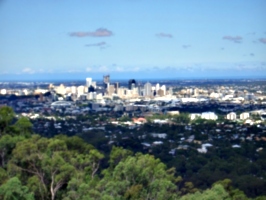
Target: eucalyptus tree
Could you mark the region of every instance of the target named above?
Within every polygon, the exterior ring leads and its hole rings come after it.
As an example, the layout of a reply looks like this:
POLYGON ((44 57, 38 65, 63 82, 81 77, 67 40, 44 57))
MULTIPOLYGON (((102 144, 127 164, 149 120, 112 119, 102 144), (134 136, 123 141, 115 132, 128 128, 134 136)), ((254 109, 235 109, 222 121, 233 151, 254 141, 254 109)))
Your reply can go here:
POLYGON ((43 199, 48 199, 55 200, 59 190, 70 181, 73 177, 77 177, 79 174, 84 173, 89 174, 93 179, 99 169, 100 161, 104 156, 90 145, 85 144, 75 137, 67 139, 63 137, 51 138, 44 138, 38 135, 33 135, 32 137, 17 143, 16 147, 13 151, 13 156, 9 163, 9 170, 10 174, 22 173, 24 177, 28 177, 27 181, 30 188, 35 191, 36 198, 43 199), (73 143, 77 141, 77 144, 73 143), (77 145, 80 145, 80 148, 77 145))

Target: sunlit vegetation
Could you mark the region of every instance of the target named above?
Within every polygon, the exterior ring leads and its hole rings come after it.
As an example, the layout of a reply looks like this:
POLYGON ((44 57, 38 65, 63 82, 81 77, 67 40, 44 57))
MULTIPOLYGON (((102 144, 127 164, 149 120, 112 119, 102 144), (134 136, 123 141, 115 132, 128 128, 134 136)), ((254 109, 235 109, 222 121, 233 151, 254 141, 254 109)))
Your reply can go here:
MULTIPOLYGON (((22 118, 16 119, 15 114, 10 107, 1 107, 0 113, 0 199, 9 200, 19 199, 22 200, 47 200, 49 199, 54 200, 58 199, 69 200, 102 199, 110 200, 145 199, 149 200, 156 199, 160 200, 169 199, 180 199, 184 200, 191 199, 226 199, 243 200, 248 199, 245 193, 233 186, 232 181, 228 179, 221 180, 211 185, 207 190, 202 190, 196 187, 191 181, 187 181, 186 178, 179 176, 179 170, 192 170, 191 173, 197 168, 197 163, 201 164, 204 163, 207 167, 202 167, 206 179, 231 168, 236 167, 223 162, 216 163, 219 159, 213 159, 213 167, 208 165, 212 164, 203 157, 199 156, 192 166, 188 166, 180 159, 177 169, 168 167, 158 158, 150 154, 136 153, 121 147, 113 146, 110 152, 103 152, 76 136, 59 135, 48 138, 32 133, 31 129, 32 125, 27 118, 22 118), (217 172, 215 166, 220 165, 221 171, 217 172), (211 173, 210 169, 214 169, 211 173), (185 169, 182 169, 182 164, 185 169)), ((260 190, 261 185, 257 182, 253 182, 252 175, 241 180, 252 190, 260 190)), ((261 200, 266 198, 258 195, 256 199, 261 200)), ((261 165, 265 165, 265 160, 260 160, 261 165)), ((247 168, 237 168, 240 170, 247 170, 247 168)), ((198 177, 199 180, 205 177, 198 177)), ((257 167, 254 171, 259 170, 257 167)))

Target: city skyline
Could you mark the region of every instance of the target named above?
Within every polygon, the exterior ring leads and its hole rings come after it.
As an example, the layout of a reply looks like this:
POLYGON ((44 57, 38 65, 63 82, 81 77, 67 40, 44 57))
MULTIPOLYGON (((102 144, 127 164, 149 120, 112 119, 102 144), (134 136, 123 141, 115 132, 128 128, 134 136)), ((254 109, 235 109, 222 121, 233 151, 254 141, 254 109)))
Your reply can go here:
POLYGON ((0 80, 20 80, 77 79, 81 80, 88 76, 99 80, 104 74, 110 74, 113 79, 126 79, 135 78, 139 79, 158 78, 162 79, 175 78, 266 78, 266 4, 265 0, 243 1, 237 0, 233 1, 211 0, 198 1, 194 0, 183 1, 177 0, 162 1, 142 0, 112 0, 107 2, 78 0, 74 1, 42 1, 24 0, 18 1, 12 0, 8 1, 2 0, 0 4, 0 24, 1 28, 0 35, 0 66, 1 70, 0 75, 0 80))

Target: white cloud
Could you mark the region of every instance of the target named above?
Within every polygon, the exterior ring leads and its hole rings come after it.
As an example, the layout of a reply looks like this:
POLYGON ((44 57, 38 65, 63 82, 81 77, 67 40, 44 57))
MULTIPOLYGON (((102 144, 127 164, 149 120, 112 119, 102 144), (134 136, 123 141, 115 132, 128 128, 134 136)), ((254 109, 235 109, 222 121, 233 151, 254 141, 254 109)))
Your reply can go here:
POLYGON ((22 73, 32 74, 36 73, 34 72, 36 71, 30 68, 24 68, 22 71, 22 73))
POLYGON ((91 72, 98 73, 96 72, 100 73, 98 72, 103 73, 107 73, 108 71, 108 73, 112 71, 112 70, 105 66, 99 66, 101 67, 96 66, 94 67, 88 67, 84 70, 87 72, 91 72))
POLYGON ((135 67, 130 70, 134 72, 140 71, 140 68, 139 67, 135 67))
POLYGON ((69 73, 78 73, 83 71, 75 69, 74 69, 70 69, 66 72, 69 73))
POLYGON ((97 71, 100 72, 109 72, 110 71, 106 66, 102 66, 98 68, 97 71))
POLYGON ((90 72, 94 70, 90 67, 87 67, 86 70, 86 72, 90 72))
POLYGON ((117 66, 115 69, 115 71, 120 72, 124 72, 126 70, 124 68, 120 67, 117 66))

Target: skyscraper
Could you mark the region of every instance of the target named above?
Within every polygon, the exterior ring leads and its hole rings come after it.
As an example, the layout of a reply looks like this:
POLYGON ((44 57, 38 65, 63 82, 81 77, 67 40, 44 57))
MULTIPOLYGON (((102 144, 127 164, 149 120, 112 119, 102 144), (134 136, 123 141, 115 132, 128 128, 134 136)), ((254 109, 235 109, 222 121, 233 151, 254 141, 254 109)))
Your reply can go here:
POLYGON ((92 78, 86 78, 86 87, 88 87, 89 88, 92 84, 92 78))
POLYGON ((110 96, 112 96, 114 94, 115 90, 115 89, 114 85, 109 85, 108 89, 107 89, 109 97, 110 96))
POLYGON ((119 86, 119 82, 117 82, 114 84, 115 90, 116 95, 117 94, 119 86))
POLYGON ((160 88, 160 84, 158 82, 155 87, 156 93, 160 88))
POLYGON ((166 95, 166 86, 164 85, 162 85, 160 89, 163 90, 163 95, 166 95))
POLYGON ((152 96, 152 87, 151 83, 147 82, 148 83, 144 84, 144 88, 143 95, 146 96, 152 96))
POLYGON ((130 89, 130 90, 135 87, 136 87, 136 83, 135 79, 130 79, 128 82, 128 89, 130 89))
POLYGON ((107 89, 107 88, 110 83, 110 75, 107 75, 103 76, 103 78, 104 88, 107 89))
POLYGON ((95 89, 91 84, 88 89, 89 94, 91 92, 95 92, 95 89))

